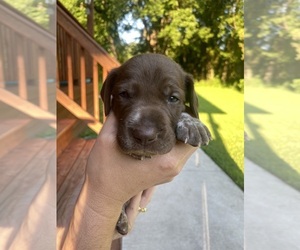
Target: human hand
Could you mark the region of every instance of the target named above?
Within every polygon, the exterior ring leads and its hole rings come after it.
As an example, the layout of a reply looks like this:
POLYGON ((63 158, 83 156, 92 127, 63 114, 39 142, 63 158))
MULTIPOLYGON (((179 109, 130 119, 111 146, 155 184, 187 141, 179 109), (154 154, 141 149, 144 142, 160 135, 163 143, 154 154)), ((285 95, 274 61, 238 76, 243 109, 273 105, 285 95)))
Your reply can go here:
POLYGON ((87 178, 90 186, 101 196, 109 197, 110 199, 123 204, 140 192, 156 185, 171 181, 175 176, 179 174, 187 160, 197 148, 180 142, 179 141, 169 153, 162 155, 157 155, 149 159, 141 161, 135 159, 130 156, 123 153, 119 147, 116 140, 117 128, 117 122, 113 113, 110 113, 101 131, 89 158, 87 166, 87 178))
POLYGON ((143 161, 137 160, 128 155, 124 154, 119 147, 116 140, 117 128, 117 122, 113 113, 110 113, 97 139, 88 159, 86 171, 86 178, 76 204, 70 225, 63 245, 63 249, 110 249, 112 239, 115 233, 116 224, 121 212, 122 207, 127 201, 131 199, 129 206, 126 211, 129 218, 129 225, 131 228, 138 213, 138 207, 145 207, 150 200, 151 196, 151 187, 160 184, 171 181, 182 169, 187 160, 197 148, 180 142, 177 143, 169 153, 162 155, 158 155, 143 161), (148 189, 150 191, 142 192, 148 189))
MULTIPOLYGON (((142 208, 146 208, 147 206, 150 202, 155 190, 155 186, 141 192, 135 196, 131 198, 129 203, 126 208, 126 212, 128 220, 128 224, 129 232, 132 230, 136 219, 140 212, 139 209, 142 208)), ((114 234, 113 239, 117 239, 123 236, 116 230, 114 234)))

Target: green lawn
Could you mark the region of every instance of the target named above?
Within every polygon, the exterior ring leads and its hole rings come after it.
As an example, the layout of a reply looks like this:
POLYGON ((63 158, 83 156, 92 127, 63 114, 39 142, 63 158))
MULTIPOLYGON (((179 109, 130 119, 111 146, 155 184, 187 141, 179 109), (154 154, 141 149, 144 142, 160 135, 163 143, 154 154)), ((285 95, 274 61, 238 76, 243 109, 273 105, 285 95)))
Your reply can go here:
POLYGON ((202 148, 219 167, 242 189, 244 185, 244 99, 243 94, 233 89, 220 87, 215 87, 204 85, 198 83, 194 85, 199 98, 199 108, 200 118, 208 127, 212 133, 213 141, 207 146, 202 148))
POLYGON ((300 95, 284 89, 249 86, 245 86, 245 128, 251 140, 245 143, 245 156, 254 162, 275 175, 298 190, 300 190, 300 118, 300 113, 299 109, 300 105, 300 95))

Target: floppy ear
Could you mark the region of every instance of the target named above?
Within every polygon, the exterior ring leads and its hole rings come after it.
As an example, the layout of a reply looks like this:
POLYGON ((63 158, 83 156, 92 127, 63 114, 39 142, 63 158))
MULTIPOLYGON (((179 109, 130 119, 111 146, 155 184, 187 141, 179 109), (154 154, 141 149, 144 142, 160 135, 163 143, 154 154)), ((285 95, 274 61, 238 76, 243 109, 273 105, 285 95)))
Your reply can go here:
POLYGON ((197 95, 194 89, 194 83, 192 75, 188 74, 186 74, 185 79, 186 97, 186 103, 185 105, 188 112, 189 113, 194 117, 197 118, 199 118, 198 109, 198 100, 197 95))
POLYGON ((103 86, 101 90, 101 97, 104 103, 105 116, 107 116, 109 113, 111 109, 112 105, 112 98, 111 96, 117 74, 117 68, 109 72, 109 73, 105 81, 104 80, 103 86))

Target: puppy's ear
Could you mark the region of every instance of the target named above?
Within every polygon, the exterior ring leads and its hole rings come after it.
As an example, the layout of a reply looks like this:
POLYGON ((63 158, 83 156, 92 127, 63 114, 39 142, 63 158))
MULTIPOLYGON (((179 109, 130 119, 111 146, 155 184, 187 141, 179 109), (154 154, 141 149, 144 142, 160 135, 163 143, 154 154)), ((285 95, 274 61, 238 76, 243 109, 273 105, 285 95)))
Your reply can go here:
POLYGON ((194 83, 192 75, 188 74, 186 74, 185 78, 186 96, 186 106, 185 104, 188 113, 194 117, 197 118, 199 118, 198 109, 198 100, 197 95, 194 89, 194 83))
POLYGON ((111 98, 113 87, 114 87, 115 79, 117 75, 117 68, 110 71, 106 79, 103 84, 103 86, 101 90, 101 97, 104 103, 105 116, 107 116, 109 113, 111 109, 112 105, 112 96, 111 98))

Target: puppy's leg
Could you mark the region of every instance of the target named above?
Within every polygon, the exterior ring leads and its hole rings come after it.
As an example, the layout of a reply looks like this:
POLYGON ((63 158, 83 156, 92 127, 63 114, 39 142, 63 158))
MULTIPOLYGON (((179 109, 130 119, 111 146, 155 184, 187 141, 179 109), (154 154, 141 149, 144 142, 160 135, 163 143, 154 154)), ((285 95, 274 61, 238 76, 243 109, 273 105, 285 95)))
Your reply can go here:
POLYGON ((211 134, 207 127, 198 119, 195 118, 184 112, 183 112, 177 124, 176 132, 176 136, 178 140, 191 145, 194 146, 203 146, 208 145, 209 141, 212 140, 211 134))
POLYGON ((127 203, 123 206, 121 213, 117 222, 116 229, 121 235, 125 235, 128 234, 129 227, 128 226, 128 219, 125 211, 127 203))

